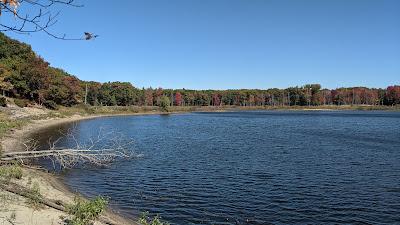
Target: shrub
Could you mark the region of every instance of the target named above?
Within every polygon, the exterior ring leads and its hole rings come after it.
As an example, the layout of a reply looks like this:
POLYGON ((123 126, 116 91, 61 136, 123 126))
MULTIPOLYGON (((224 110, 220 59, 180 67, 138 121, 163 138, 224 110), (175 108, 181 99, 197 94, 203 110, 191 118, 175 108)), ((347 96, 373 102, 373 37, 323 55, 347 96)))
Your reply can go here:
POLYGON ((6 107, 7 105, 7 101, 5 97, 0 97, 0 107, 6 107))
POLYGON ((47 100, 42 104, 47 108, 52 110, 56 110, 58 109, 58 105, 53 101, 51 100, 47 100))
POLYGON ((14 165, 12 166, 6 166, 0 167, 0 177, 2 178, 9 179, 13 178, 17 179, 21 179, 23 175, 22 170, 19 166, 14 165))
POLYGON ((14 99, 14 103, 18 106, 22 108, 25 107, 27 107, 29 103, 29 101, 25 99, 14 99))
POLYGON ((16 166, 12 166, 9 172, 10 177, 17 179, 21 179, 23 175, 22 170, 20 167, 16 166))
POLYGON ((36 182, 35 182, 32 187, 28 189, 26 194, 27 198, 27 202, 32 208, 37 209, 41 207, 43 205, 41 205, 43 197, 40 192, 40 187, 38 183, 36 182))
POLYGON ((73 219, 66 221, 68 225, 88 225, 93 223, 93 220, 97 219, 100 215, 105 209, 108 203, 107 199, 103 197, 96 197, 95 199, 88 201, 84 200, 80 198, 75 198, 74 200, 74 204, 68 205, 67 208, 67 213, 71 215, 73 219))
POLYGON ((94 114, 95 112, 95 111, 94 107, 90 106, 91 105, 80 104, 75 107, 84 111, 84 112, 90 114, 94 114))
POLYGON ((169 223, 162 221, 159 215, 155 216, 154 218, 150 218, 148 215, 149 213, 147 212, 143 212, 145 213, 142 213, 138 221, 140 225, 169 225, 169 223))

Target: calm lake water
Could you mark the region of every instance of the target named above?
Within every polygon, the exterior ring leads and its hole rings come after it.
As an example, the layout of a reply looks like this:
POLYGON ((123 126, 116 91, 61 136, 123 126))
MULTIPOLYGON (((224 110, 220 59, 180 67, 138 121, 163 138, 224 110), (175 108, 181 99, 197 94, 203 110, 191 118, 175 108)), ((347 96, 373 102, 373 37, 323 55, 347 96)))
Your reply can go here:
MULTIPOLYGON (((144 157, 129 161, 116 163, 110 168, 101 169, 95 168, 75 169, 64 174, 63 179, 68 186, 88 196, 103 195, 111 197, 113 205, 126 215, 136 216, 143 211, 159 214, 172 224, 301 224, 342 223, 365 224, 400 224, 400 112, 317 112, 255 111, 253 112, 199 113, 164 116, 128 116, 101 118, 79 122, 76 126, 77 137, 83 140, 96 133, 101 127, 116 130, 135 140, 133 151, 144 154, 144 157)), ((59 144, 64 146, 74 144, 64 140, 59 144)))

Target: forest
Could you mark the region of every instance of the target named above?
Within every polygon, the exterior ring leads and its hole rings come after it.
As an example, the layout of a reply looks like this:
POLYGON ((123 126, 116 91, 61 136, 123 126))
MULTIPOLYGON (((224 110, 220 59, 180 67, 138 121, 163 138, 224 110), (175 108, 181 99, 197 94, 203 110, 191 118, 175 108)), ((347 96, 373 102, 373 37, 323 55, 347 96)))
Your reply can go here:
POLYGON ((400 104, 400 85, 389 86, 385 89, 360 87, 339 88, 332 90, 323 88, 318 84, 310 84, 282 89, 273 88, 264 90, 254 89, 228 90, 200 90, 149 88, 138 88, 128 82, 113 82, 101 83, 94 81, 83 81, 59 68, 51 67, 49 63, 35 53, 29 45, 10 38, 0 32, 0 90, 2 95, 35 103, 53 109, 58 105, 69 106, 80 104, 88 104, 96 106, 161 106, 166 104, 177 106, 307 106, 330 105, 385 105, 390 106, 400 104))

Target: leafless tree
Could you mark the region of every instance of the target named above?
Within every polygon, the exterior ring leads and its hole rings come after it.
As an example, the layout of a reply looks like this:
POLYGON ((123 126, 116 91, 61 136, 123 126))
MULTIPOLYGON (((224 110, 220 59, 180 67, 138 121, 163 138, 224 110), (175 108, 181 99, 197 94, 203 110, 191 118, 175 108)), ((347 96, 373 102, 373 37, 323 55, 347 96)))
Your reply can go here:
POLYGON ((0 31, 5 32, 9 31, 21 34, 28 34, 40 32, 43 32, 54 38, 64 40, 91 40, 99 36, 85 31, 83 36, 78 38, 68 38, 65 33, 61 35, 52 32, 50 28, 58 22, 59 11, 54 12, 54 5, 64 5, 70 7, 82 7, 83 5, 74 2, 76 0, 0 0, 0 31), (3 22, 2 17, 14 17, 14 22, 8 23, 3 22), (23 8, 25 13, 21 12, 23 8))
POLYGON ((42 150, 38 149, 37 141, 33 140, 29 140, 24 143, 25 149, 24 151, 5 153, 1 156, 0 161, 5 163, 13 161, 17 161, 24 165, 29 164, 30 161, 34 159, 47 159, 51 161, 54 168, 66 169, 81 166, 89 165, 103 167, 109 166, 113 161, 120 159, 126 160, 141 156, 132 152, 133 146, 132 147, 133 141, 127 139, 117 132, 100 129, 97 136, 89 139, 84 142, 79 141, 74 133, 74 129, 70 129, 55 140, 49 139, 48 142, 49 148, 42 150), (62 148, 58 147, 60 141, 67 139, 69 143, 75 143, 73 147, 62 148))

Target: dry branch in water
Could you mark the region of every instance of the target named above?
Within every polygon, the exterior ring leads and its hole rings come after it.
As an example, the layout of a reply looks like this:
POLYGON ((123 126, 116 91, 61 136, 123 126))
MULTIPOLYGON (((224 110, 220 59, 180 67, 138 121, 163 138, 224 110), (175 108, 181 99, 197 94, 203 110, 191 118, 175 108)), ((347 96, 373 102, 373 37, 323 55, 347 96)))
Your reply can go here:
POLYGON ((63 5, 73 7, 83 7, 79 4, 75 4, 75 0, 0 0, 0 28, 0 32, 5 32, 9 31, 21 34, 28 34, 32 33, 43 32, 54 38, 64 40, 92 40, 99 36, 85 31, 83 36, 78 38, 70 38, 66 36, 66 34, 61 35, 54 33, 49 29, 59 21, 57 19, 60 13, 60 12, 53 13, 53 5, 63 5), (5 23, 1 19, 1 18, 5 16, 13 17, 13 22, 5 23), (21 12, 23 8, 25 12, 21 12))
POLYGON ((54 169, 58 168, 65 169, 73 168, 79 166, 91 165, 93 166, 104 167, 108 166, 113 162, 119 159, 127 160, 139 156, 132 152, 133 140, 127 140, 121 135, 113 131, 107 132, 103 129, 101 129, 95 138, 90 138, 84 143, 80 142, 74 133, 74 129, 70 129, 67 133, 63 133, 61 137, 54 141, 50 138, 48 142, 50 148, 43 150, 38 150, 37 140, 29 140, 24 143, 25 151, 5 153, 1 156, 0 160, 4 163, 15 161, 17 161, 23 165, 25 165, 35 159, 47 159, 52 162, 54 169), (60 141, 66 139, 67 139, 75 143, 74 147, 63 148, 57 147, 60 141))

